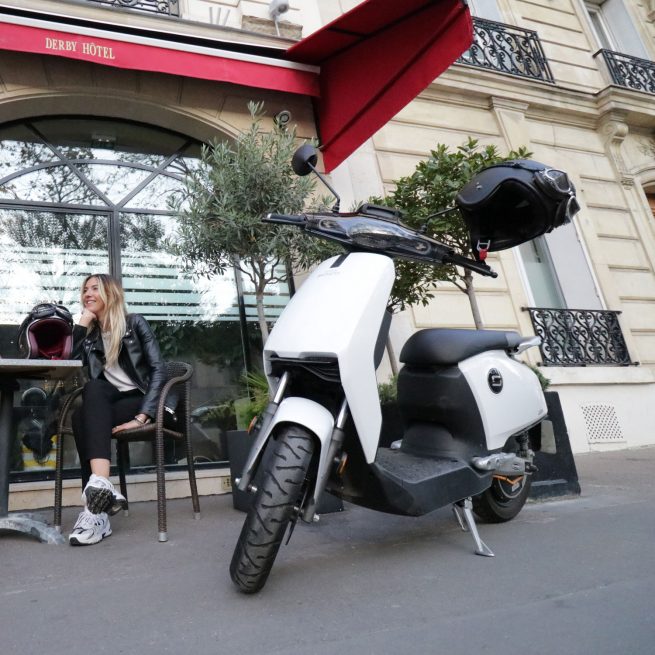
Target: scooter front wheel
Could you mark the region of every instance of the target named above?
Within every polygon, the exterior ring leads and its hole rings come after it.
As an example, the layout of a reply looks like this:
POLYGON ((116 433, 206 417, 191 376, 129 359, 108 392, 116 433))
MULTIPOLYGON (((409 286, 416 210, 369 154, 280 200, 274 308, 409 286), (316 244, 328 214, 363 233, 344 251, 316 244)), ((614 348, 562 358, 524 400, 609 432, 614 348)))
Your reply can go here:
POLYGON ((284 428, 278 433, 272 457, 266 458, 268 463, 260 486, 256 493, 240 534, 230 565, 230 575, 237 587, 244 593, 254 593, 262 589, 269 575, 288 526, 303 492, 307 475, 313 455, 315 444, 311 434, 300 426, 292 425, 284 428))
POLYGON ((480 518, 489 523, 499 523, 508 521, 514 518, 521 510, 529 496, 532 479, 531 475, 513 476, 499 476, 493 476, 492 485, 484 492, 472 498, 473 510, 480 518))

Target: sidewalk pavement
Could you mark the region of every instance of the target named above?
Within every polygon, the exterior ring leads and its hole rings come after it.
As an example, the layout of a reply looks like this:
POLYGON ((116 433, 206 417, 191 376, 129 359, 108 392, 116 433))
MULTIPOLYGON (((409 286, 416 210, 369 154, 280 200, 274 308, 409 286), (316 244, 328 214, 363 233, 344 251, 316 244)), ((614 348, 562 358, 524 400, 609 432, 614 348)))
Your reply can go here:
MULTIPOLYGON (((112 519, 113 535, 98 545, 82 548, 48 545, 18 535, 0 535, 0 651, 20 655, 77 655, 174 653, 325 654, 447 653, 451 655, 491 654, 650 655, 655 651, 655 483, 655 447, 575 456, 582 496, 528 504, 514 521, 499 525, 479 524, 481 537, 497 555, 493 558, 477 557, 471 536, 461 531, 447 508, 418 519, 386 515, 348 505, 345 512, 324 515, 318 524, 298 525, 289 545, 283 546, 265 589, 254 596, 240 594, 229 580, 228 566, 245 515, 233 509, 230 495, 201 498, 202 519, 194 521, 190 499, 169 501, 169 542, 158 544, 156 503, 133 503, 129 516, 112 519)), ((64 508, 64 525, 72 528, 78 509, 64 508)))

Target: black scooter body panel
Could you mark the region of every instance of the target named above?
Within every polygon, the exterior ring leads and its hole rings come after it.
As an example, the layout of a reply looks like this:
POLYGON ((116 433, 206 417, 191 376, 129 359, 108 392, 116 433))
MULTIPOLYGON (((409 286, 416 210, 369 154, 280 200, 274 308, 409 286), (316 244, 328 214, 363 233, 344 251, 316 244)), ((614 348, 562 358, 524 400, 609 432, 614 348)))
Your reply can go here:
POLYGON ((401 449, 409 454, 425 456, 441 456, 453 453, 471 456, 486 454, 487 448, 483 424, 476 400, 466 379, 458 366, 427 366, 405 365, 398 375, 398 406, 405 427, 401 449))
POLYGON ((345 499, 368 508, 388 513, 410 516, 420 516, 485 491, 491 484, 492 476, 490 472, 477 471, 462 459, 454 456, 433 457, 429 458, 416 456, 397 450, 380 448, 377 453, 376 460, 370 467, 371 477, 362 494, 350 498, 345 494, 340 494, 345 499))

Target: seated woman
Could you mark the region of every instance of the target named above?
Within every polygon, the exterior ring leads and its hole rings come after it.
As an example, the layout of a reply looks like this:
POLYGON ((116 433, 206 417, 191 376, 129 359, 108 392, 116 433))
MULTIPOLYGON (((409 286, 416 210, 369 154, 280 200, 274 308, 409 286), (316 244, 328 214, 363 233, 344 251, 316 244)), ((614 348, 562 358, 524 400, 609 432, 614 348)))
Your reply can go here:
POLYGON ((73 413, 72 426, 81 465, 84 509, 80 514, 69 537, 69 543, 76 546, 95 544, 111 534, 109 518, 126 506, 126 499, 117 491, 109 480, 111 455, 111 437, 113 433, 148 423, 155 416, 159 396, 165 381, 165 367, 157 340, 145 318, 138 314, 128 314, 125 307, 124 292, 119 282, 108 274, 91 274, 84 280, 81 292, 82 314, 73 332, 73 357, 82 360, 88 371, 89 379, 82 393, 82 406, 73 413))

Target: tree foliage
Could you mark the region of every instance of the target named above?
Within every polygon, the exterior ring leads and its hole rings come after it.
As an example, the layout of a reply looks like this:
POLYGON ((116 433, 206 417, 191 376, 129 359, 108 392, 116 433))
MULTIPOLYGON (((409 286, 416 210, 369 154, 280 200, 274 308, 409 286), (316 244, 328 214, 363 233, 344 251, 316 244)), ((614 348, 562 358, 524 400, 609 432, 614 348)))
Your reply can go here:
MULTIPOLYGON (((500 155, 495 145, 482 147, 476 139, 470 138, 464 144, 451 151, 445 144, 438 144, 427 159, 419 162, 412 174, 397 180, 393 191, 384 199, 375 201, 401 209, 406 212, 403 222, 415 228, 423 229, 426 234, 452 247, 463 254, 470 253, 471 244, 467 228, 458 210, 432 216, 448 208, 454 207, 454 199, 460 189, 481 169, 508 159, 528 158, 531 154, 523 147, 504 156, 500 155)), ((392 294, 391 304, 393 309, 402 309, 411 304, 427 304, 433 296, 435 284, 439 281, 447 281, 454 284, 471 298, 473 294, 473 279, 470 272, 459 269, 452 265, 428 266, 406 262, 398 262, 396 282, 392 294)))
POLYGON ((181 218, 173 249, 182 259, 188 269, 199 275, 210 276, 223 273, 235 265, 254 287, 262 336, 266 338, 268 331, 263 309, 264 292, 267 285, 287 280, 286 265, 290 264, 294 271, 301 270, 321 260, 326 254, 325 244, 309 237, 296 228, 266 224, 260 219, 270 211, 292 214, 302 212, 314 189, 314 177, 298 177, 292 171, 290 162, 297 143, 295 130, 275 125, 271 131, 266 131, 262 124, 264 109, 262 103, 248 103, 252 124, 233 141, 220 141, 203 148, 199 166, 187 173, 183 192, 175 199, 175 206, 181 218))

